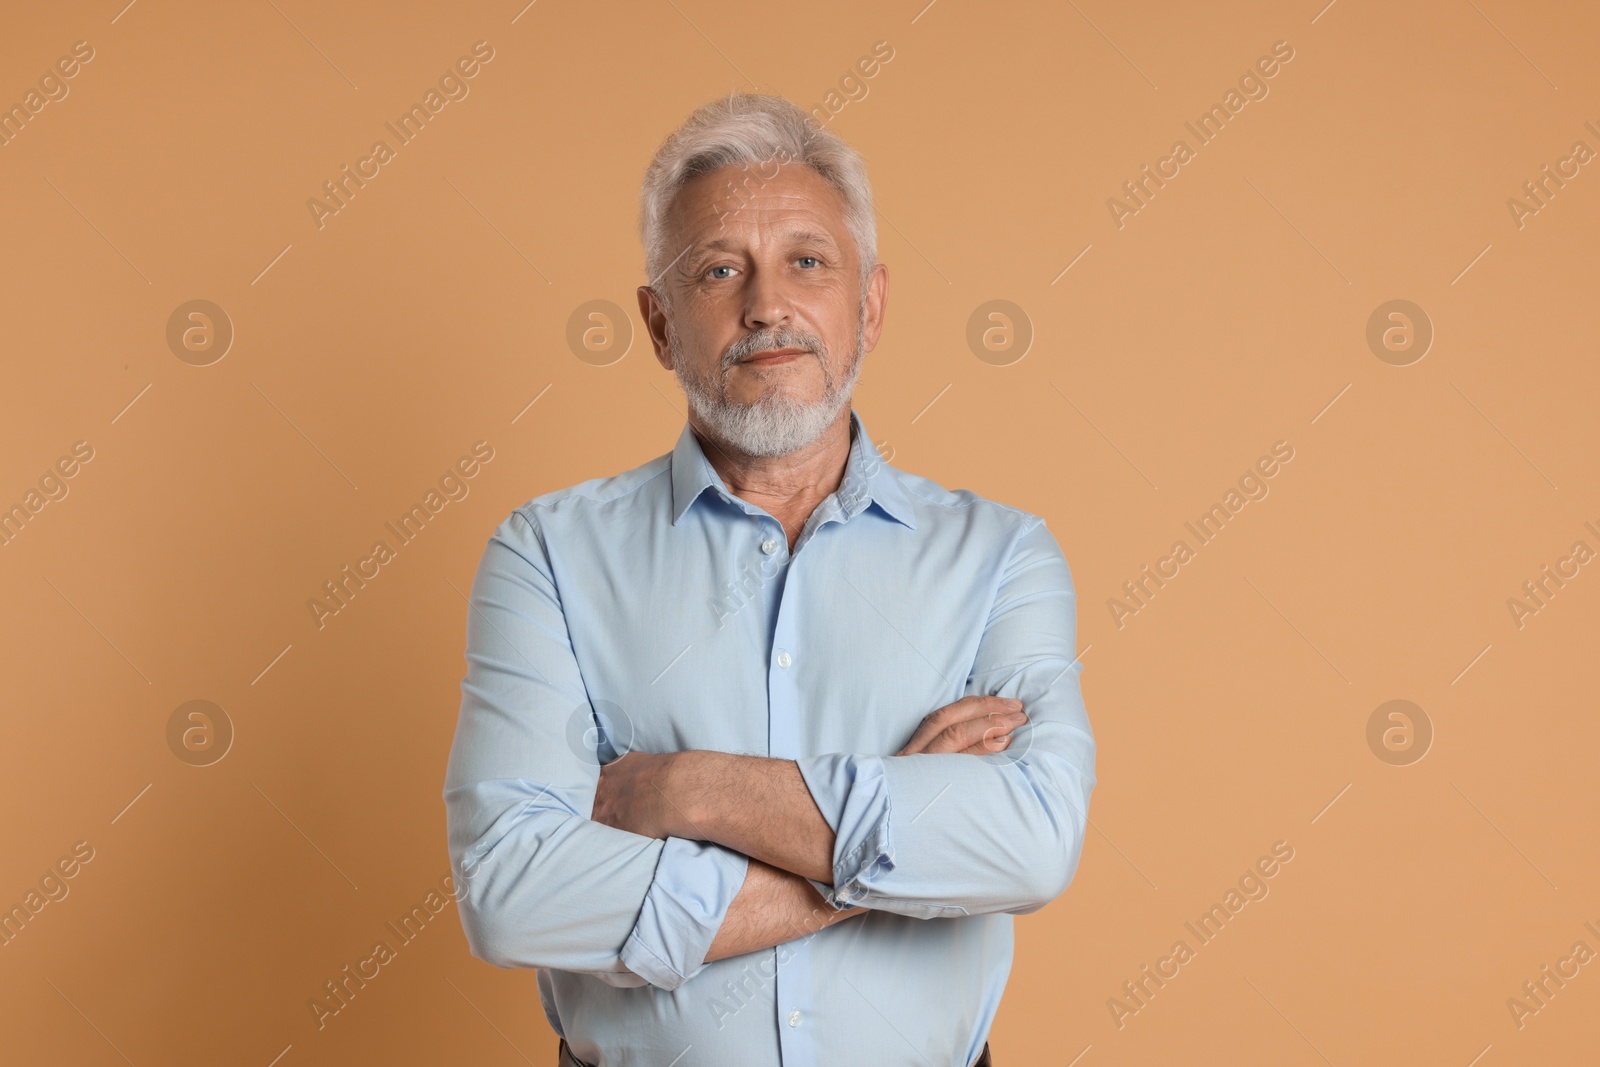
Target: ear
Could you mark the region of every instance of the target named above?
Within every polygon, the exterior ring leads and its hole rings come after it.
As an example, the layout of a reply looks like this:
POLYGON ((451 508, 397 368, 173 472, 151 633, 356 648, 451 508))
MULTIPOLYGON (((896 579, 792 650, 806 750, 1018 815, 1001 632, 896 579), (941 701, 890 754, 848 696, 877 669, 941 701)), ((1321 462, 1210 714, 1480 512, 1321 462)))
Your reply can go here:
POLYGON ((887 303, 888 278, 886 265, 878 262, 868 275, 865 296, 865 317, 862 330, 862 342, 866 353, 874 350, 881 335, 887 303))
POLYGON ((640 286, 637 291, 640 313, 653 346, 655 356, 664 368, 673 370, 668 331, 668 322, 667 313, 653 289, 648 286, 640 286))

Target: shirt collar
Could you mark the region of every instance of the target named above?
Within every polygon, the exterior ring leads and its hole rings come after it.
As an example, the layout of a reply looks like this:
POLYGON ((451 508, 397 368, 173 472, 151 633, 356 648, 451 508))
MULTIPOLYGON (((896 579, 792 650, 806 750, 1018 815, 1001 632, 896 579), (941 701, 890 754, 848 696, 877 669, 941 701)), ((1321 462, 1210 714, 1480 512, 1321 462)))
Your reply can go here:
MULTIPOLYGON (((894 469, 881 456, 865 428, 859 413, 851 408, 852 440, 843 477, 834 496, 845 520, 862 511, 869 504, 876 504, 885 514, 913 530, 915 526, 911 505, 894 469)), ((730 494, 707 458, 687 420, 671 455, 673 525, 677 525, 690 506, 710 487, 739 506, 751 507, 730 494)))

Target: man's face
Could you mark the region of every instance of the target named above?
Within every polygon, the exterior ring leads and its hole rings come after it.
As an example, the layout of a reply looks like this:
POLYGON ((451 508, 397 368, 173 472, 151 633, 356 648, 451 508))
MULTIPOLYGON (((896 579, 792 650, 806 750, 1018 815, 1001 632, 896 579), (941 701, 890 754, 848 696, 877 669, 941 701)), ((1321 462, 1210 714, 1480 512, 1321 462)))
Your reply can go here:
POLYGON ((844 224, 843 197, 809 166, 771 161, 760 167, 729 166, 697 177, 680 189, 667 219, 668 249, 676 258, 652 284, 669 298, 664 308, 651 287, 641 287, 638 297, 660 361, 677 375, 688 396, 692 415, 718 439, 750 455, 782 455, 812 442, 846 408, 864 356, 877 344, 886 296, 886 268, 877 264, 862 292, 857 246, 844 224))

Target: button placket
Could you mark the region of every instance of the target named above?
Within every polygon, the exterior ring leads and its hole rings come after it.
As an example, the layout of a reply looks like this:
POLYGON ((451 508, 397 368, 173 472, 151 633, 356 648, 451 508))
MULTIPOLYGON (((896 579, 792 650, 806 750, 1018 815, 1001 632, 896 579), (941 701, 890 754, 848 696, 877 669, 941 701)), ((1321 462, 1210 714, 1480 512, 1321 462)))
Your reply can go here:
MULTIPOLYGON (((776 617, 771 638, 768 679, 770 706, 768 755, 782 759, 795 759, 804 754, 801 743, 800 712, 800 671, 791 669, 797 664, 795 646, 803 629, 803 620, 796 615, 804 601, 799 583, 804 580, 804 568, 799 566, 795 554, 779 551, 769 558, 783 563, 782 583, 777 587, 776 617)), ((786 946, 790 951, 780 960, 773 986, 782 1063, 809 1064, 818 1062, 814 1028, 801 1025, 813 994, 812 946, 805 938, 786 946)), ((778 540, 776 548, 787 549, 786 541, 778 540)))

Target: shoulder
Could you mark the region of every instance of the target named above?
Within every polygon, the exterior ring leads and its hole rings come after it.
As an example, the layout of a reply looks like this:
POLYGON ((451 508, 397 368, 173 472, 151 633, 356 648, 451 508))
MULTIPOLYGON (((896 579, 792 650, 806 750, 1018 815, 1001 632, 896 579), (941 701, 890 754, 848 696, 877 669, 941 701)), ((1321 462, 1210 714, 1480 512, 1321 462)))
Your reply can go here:
POLYGON ((1013 574, 1043 565, 1066 567, 1065 553, 1043 517, 1016 506, 991 499, 967 489, 949 489, 930 479, 890 467, 911 506, 919 534, 945 543, 950 552, 977 552, 990 558, 1003 574, 1013 574))
POLYGON ((615 520, 619 513, 635 511, 642 515, 657 507, 669 506, 671 490, 670 465, 671 453, 666 453, 630 470, 613 475, 591 479, 536 496, 519 505, 500 523, 492 538, 521 544, 533 539, 542 544, 548 530, 575 527, 615 520))
POLYGON ((976 527, 1019 536, 1045 524, 1042 517, 1015 506, 987 498, 969 489, 949 489, 928 478, 890 467, 889 471, 902 488, 916 513, 919 524, 924 519, 936 526, 950 526, 969 530, 976 527))
POLYGON ((586 511, 639 502, 659 480, 663 489, 670 486, 670 452, 657 457, 635 468, 613 475, 591 479, 531 498, 514 510, 531 519, 554 516, 561 513, 586 511))

